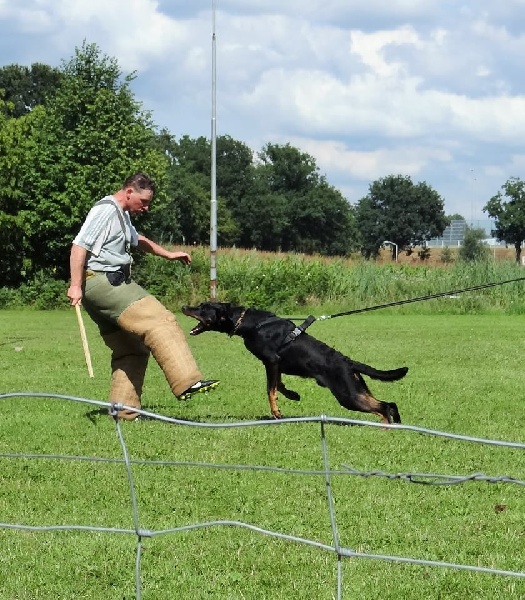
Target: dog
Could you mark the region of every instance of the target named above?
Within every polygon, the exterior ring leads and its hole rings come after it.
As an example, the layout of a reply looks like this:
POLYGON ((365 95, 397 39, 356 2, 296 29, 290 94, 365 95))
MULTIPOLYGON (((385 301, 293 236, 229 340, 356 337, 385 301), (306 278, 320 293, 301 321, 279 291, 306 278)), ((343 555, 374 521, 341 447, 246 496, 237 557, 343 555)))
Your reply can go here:
POLYGON ((266 370, 268 399, 272 416, 277 419, 282 417, 277 403, 278 391, 291 400, 300 400, 300 394, 286 388, 281 379, 281 374, 293 375, 305 378, 313 378, 320 386, 328 388, 343 407, 349 410, 375 414, 386 424, 402 422, 396 403, 378 400, 372 395, 365 382, 363 375, 383 381, 394 381, 403 378, 408 371, 407 367, 390 370, 378 370, 373 367, 353 360, 295 326, 292 321, 281 318, 270 312, 218 302, 204 302, 197 306, 182 306, 183 315, 195 318, 199 323, 191 329, 190 334, 195 336, 207 331, 213 331, 242 337, 246 348, 264 364, 266 370))

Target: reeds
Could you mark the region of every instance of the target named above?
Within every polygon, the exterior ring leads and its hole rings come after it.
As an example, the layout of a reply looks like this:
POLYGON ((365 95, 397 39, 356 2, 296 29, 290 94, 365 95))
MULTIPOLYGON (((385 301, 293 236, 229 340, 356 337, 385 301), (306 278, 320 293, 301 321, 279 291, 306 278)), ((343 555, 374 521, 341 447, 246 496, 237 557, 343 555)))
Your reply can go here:
MULTIPOLYGON (((524 281, 501 283, 525 277, 525 270, 512 260, 469 262, 456 262, 451 265, 384 263, 363 260, 331 259, 294 254, 271 254, 254 251, 231 250, 219 252, 217 256, 217 300, 252 306, 279 312, 291 311, 303 306, 327 306, 343 310, 350 310, 450 292, 443 297, 399 305, 391 310, 425 313, 440 312, 453 314, 499 312, 518 314, 525 313, 524 281), (465 288, 487 285, 498 284, 486 288, 465 292, 465 288)), ((190 269, 184 269, 177 263, 170 263, 148 255, 135 272, 138 280, 150 291, 175 308, 181 303, 202 301, 210 297, 210 262, 207 248, 191 248, 192 262, 190 269)))

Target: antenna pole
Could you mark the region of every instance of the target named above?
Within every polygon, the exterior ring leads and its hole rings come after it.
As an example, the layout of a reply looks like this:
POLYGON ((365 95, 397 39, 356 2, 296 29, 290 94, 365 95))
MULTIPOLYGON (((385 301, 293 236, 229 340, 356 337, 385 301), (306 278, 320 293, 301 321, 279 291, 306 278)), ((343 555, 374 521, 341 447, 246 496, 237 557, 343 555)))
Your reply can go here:
POLYGON ((212 0, 212 105, 211 128, 211 199, 210 222, 210 297, 213 301, 216 297, 216 290, 217 272, 216 268, 217 250, 217 210, 216 187, 216 22, 215 18, 216 0, 212 0))

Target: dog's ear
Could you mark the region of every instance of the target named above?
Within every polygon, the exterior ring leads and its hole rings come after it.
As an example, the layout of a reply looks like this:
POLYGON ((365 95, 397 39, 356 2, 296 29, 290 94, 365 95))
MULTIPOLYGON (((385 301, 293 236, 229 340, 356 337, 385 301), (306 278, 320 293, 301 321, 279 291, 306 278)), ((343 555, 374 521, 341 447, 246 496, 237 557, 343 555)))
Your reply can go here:
POLYGON ((226 321, 230 316, 230 312, 231 304, 229 303, 221 303, 218 312, 218 316, 220 321, 226 321))

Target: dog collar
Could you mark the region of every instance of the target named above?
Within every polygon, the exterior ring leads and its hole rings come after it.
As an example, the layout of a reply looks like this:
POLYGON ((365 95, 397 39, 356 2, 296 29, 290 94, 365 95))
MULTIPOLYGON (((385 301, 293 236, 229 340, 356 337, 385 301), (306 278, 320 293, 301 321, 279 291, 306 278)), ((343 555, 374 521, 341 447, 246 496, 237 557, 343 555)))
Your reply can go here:
POLYGON ((230 336, 231 337, 237 333, 237 331, 241 324, 247 309, 244 309, 241 313, 241 314, 234 326, 234 327, 231 333, 229 334, 230 336))

